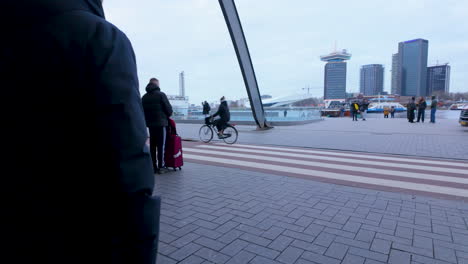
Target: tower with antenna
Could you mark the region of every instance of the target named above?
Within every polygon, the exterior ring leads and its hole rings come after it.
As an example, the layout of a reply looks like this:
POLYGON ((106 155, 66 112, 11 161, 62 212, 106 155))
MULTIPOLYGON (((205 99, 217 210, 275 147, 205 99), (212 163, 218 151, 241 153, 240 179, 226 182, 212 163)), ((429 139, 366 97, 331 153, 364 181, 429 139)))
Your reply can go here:
POLYGON ((348 53, 346 49, 339 51, 336 50, 336 41, 335 43, 335 49, 332 53, 325 55, 320 56, 320 60, 327 62, 325 65, 324 80, 324 99, 346 99, 346 79, 347 65, 346 61, 350 59, 352 55, 348 53))

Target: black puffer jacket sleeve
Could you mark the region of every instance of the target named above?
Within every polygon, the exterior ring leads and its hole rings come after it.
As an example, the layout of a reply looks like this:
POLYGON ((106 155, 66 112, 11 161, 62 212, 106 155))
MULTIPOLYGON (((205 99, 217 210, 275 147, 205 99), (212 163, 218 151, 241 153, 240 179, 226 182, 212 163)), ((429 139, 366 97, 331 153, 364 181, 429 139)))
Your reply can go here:
POLYGON ((152 196, 154 185, 154 175, 148 146, 146 145, 147 133, 142 105, 139 92, 135 58, 130 42, 124 34, 115 27, 107 23, 102 23, 96 26, 96 31, 89 37, 87 51, 87 66, 92 74, 95 94, 95 109, 97 109, 97 116, 96 120, 98 131, 96 131, 112 160, 112 167, 113 175, 110 186, 114 186, 116 195, 115 200, 121 203, 120 210, 117 215, 121 217, 121 248, 120 254, 122 258, 128 257, 132 263, 152 263, 151 259, 155 256, 153 250, 157 245, 158 222, 155 207, 157 203, 152 196))

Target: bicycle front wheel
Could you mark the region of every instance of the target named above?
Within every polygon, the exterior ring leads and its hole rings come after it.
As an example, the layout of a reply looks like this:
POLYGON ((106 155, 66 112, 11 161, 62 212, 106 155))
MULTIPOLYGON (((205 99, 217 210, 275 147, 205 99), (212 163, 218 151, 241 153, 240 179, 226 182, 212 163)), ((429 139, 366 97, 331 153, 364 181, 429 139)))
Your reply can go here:
POLYGON ((211 141, 213 137, 213 131, 211 127, 207 125, 204 125, 200 128, 199 133, 199 137, 202 142, 207 143, 211 141))
POLYGON ((233 144, 237 142, 238 137, 238 133, 237 129, 234 126, 228 125, 227 126, 223 133, 223 139, 225 143, 229 144, 233 144))

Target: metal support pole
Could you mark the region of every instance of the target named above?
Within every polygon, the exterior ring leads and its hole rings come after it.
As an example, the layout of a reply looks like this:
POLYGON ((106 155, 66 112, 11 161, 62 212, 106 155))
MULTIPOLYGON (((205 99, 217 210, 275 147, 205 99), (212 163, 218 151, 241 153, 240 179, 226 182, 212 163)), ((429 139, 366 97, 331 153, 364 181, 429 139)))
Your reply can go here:
POLYGON ((220 5, 235 49, 243 77, 255 121, 260 129, 267 128, 266 119, 255 73, 245 37, 235 4, 233 0, 219 0, 220 5))

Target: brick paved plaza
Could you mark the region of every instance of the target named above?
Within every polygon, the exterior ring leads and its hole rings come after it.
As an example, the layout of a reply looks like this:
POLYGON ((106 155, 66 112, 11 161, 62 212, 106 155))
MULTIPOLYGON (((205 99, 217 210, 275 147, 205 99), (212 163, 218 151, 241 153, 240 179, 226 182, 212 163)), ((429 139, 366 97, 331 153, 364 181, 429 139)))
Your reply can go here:
MULTIPOLYGON (((267 131, 254 131, 254 127, 240 126, 239 144, 232 146, 184 142, 187 165, 180 171, 157 175, 156 194, 161 195, 163 203, 161 222, 160 252, 158 264, 182 263, 194 264, 205 263, 329 264, 361 264, 392 263, 396 264, 457 263, 468 263, 468 185, 468 168, 463 159, 468 159, 468 129, 460 127, 455 120, 441 119, 435 124, 409 124, 403 119, 370 119, 365 122, 352 122, 347 119, 330 119, 302 126, 280 127, 267 131), (367 152, 353 158, 352 152, 328 153, 320 148, 367 152), (385 158, 371 152, 411 155, 415 156, 394 156, 385 164, 385 158), (327 180, 327 173, 344 177, 344 181, 327 180), (433 163, 417 156, 446 158, 433 163), (402 189, 386 187, 387 182, 400 183, 402 189), (362 182, 351 182, 350 177, 365 176, 362 182), (256 169, 249 157, 256 157, 254 162, 264 169, 256 169), (299 146, 302 150, 293 150, 281 146, 299 146), (284 168, 298 169, 295 173, 284 171, 284 168), (462 199, 458 199, 450 190, 455 190, 462 199), (277 167, 269 172, 268 167, 273 165, 277 167), (275 164, 278 157, 284 161, 275 164), (331 160, 335 154, 337 161, 331 160), (304 164, 296 166, 303 160, 304 164)), ((180 124, 178 130, 185 139, 197 138, 199 124, 180 124)))
POLYGON ((468 263, 468 203, 349 187, 296 178, 279 176, 236 169, 195 164, 189 163, 180 171, 157 176, 157 193, 163 197, 159 263, 332 263, 422 263, 468 263))

